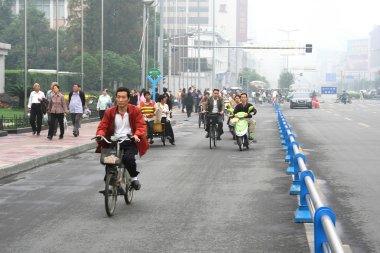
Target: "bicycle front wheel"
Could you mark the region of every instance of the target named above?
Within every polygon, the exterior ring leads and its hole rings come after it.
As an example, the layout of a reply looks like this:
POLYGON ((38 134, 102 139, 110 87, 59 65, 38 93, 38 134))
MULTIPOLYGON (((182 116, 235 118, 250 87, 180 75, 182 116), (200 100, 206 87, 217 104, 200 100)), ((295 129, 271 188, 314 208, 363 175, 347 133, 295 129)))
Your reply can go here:
POLYGON ((105 191, 104 195, 105 199, 105 208, 106 212, 109 217, 113 216, 116 206, 117 197, 118 191, 117 192, 117 187, 114 182, 114 175, 109 173, 106 177, 105 187, 105 191))

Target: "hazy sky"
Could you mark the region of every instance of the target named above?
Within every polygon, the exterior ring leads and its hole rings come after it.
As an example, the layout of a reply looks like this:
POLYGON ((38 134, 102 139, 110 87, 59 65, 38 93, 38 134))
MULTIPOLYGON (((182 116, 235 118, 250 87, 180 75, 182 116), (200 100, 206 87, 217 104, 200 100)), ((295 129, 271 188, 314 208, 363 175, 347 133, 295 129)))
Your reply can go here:
POLYGON ((299 31, 290 33, 290 39, 295 39, 301 43, 308 42, 319 48, 330 48, 346 50, 346 39, 366 38, 375 24, 380 25, 380 0, 374 0, 349 1, 340 0, 248 0, 249 4, 249 37, 253 38, 258 42, 268 42, 286 39, 286 33, 277 31, 279 29, 288 30, 299 29, 299 31))
MULTIPOLYGON (((318 62, 318 52, 322 49, 329 49, 341 51, 346 51, 347 45, 347 40, 368 38, 369 32, 373 29, 374 25, 380 25, 380 0, 363 0, 359 1, 329 0, 248 0, 249 4, 248 17, 248 37, 258 43, 266 43, 271 44, 282 40, 286 40, 287 34, 278 30, 299 30, 290 34, 290 39, 296 41, 299 46, 304 46, 305 42, 313 44, 313 54, 295 57, 296 56, 289 57, 289 68, 315 67, 318 70, 314 73, 306 72, 299 82, 309 83, 315 85, 320 85, 324 80, 325 73, 321 70, 320 62, 318 62)), ((279 74, 285 66, 284 57, 272 51, 265 52, 257 52, 255 57, 261 61, 258 67, 262 74, 266 76, 272 86, 276 86, 279 74)))

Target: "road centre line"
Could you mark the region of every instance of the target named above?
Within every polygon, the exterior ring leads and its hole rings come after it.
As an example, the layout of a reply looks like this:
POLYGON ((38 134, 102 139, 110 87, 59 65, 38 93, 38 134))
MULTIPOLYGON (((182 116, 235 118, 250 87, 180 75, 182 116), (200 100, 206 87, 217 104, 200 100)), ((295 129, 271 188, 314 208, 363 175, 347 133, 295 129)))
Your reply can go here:
POLYGON ((352 121, 352 119, 346 117, 345 119, 349 121, 352 121))
POLYGON ((359 125, 365 127, 369 128, 370 126, 364 123, 358 123, 359 125))

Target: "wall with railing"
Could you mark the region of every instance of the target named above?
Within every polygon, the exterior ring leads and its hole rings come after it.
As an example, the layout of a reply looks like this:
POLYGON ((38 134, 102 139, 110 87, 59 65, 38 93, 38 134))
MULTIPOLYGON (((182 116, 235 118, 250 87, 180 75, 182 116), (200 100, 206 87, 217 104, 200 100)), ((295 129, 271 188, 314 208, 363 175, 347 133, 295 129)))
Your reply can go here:
POLYGON ((298 206, 294 214, 294 221, 301 223, 314 223, 314 253, 329 252, 336 252, 343 253, 344 251, 341 240, 336 230, 335 223, 336 219, 334 213, 330 207, 324 205, 314 183, 315 179, 313 172, 306 167, 306 156, 301 152, 300 145, 296 140, 296 137, 282 112, 277 104, 275 104, 275 109, 278 119, 278 126, 283 147, 283 149, 286 153, 285 162, 289 164, 286 173, 292 176, 292 184, 290 188, 290 195, 294 195, 299 196, 298 206))

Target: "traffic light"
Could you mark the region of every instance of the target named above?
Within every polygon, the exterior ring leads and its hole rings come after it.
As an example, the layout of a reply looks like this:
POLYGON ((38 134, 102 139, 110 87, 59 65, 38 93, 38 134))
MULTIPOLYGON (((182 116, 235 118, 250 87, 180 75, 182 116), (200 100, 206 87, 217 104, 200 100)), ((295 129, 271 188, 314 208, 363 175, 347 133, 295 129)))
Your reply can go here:
POLYGON ((162 83, 165 84, 166 84, 166 76, 164 75, 162 79, 162 83))
POLYGON ((312 53, 312 44, 306 44, 305 52, 308 53, 312 53))

